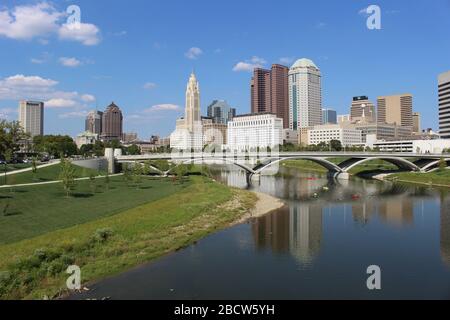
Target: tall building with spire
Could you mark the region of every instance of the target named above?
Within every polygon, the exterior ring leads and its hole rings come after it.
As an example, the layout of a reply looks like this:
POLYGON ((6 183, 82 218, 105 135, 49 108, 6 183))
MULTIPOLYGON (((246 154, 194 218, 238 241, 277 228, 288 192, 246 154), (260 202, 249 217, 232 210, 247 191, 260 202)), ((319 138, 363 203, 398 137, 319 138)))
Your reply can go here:
POLYGON ((177 120, 176 129, 171 136, 171 148, 182 150, 201 150, 203 147, 203 132, 202 119, 200 109, 200 91, 199 84, 195 75, 194 71, 190 76, 189 80, 187 84, 186 94, 185 117, 177 120))

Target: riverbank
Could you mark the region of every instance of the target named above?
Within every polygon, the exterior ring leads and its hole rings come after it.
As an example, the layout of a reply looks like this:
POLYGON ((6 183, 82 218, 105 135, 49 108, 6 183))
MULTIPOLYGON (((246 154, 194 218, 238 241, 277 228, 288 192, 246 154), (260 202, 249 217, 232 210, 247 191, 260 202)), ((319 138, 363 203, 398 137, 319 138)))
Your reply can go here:
POLYGON ((427 173, 420 173, 406 172, 390 174, 383 177, 382 176, 382 180, 390 181, 395 182, 401 182, 406 183, 423 185, 450 188, 450 170, 447 169, 443 170, 438 170, 433 172, 427 173))
POLYGON ((0 247, 0 299, 41 299, 45 297, 56 298, 65 293, 65 283, 68 276, 65 272, 68 265, 78 265, 81 269, 82 284, 88 284, 125 271, 140 264, 147 263, 162 256, 186 247, 213 232, 246 220, 251 217, 260 216, 282 206, 282 202, 267 195, 231 188, 202 177, 192 177, 192 183, 181 191, 169 196, 114 215, 65 229, 47 233, 37 237, 6 245, 0 247))

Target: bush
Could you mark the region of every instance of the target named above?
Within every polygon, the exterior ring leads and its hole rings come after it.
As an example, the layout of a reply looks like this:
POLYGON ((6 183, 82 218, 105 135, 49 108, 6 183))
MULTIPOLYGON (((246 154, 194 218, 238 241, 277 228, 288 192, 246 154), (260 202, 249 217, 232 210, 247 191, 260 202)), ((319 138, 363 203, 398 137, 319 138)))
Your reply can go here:
POLYGON ((108 228, 103 228, 105 229, 99 229, 92 235, 91 240, 94 242, 101 243, 105 242, 113 235, 113 231, 112 230, 108 228))

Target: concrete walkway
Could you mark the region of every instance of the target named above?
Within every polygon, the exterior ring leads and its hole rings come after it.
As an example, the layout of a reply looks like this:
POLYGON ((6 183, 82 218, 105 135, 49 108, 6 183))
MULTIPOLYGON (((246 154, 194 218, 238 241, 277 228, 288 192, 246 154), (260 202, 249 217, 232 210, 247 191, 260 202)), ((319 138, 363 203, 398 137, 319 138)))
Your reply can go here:
MULTIPOLYGON (((0 189, 12 188, 19 187, 38 186, 44 185, 57 184, 63 182, 59 180, 60 181, 52 181, 33 183, 22 184, 12 185, 6 185, 0 186, 0 189)), ((84 177, 86 178, 81 178, 73 179, 76 181, 83 181, 88 180, 91 178, 89 177, 84 177)), ((111 175, 108 177, 114 177, 123 175, 123 173, 118 174, 111 175)), ((103 179, 106 177, 104 176, 96 176, 95 179, 103 179)))
MULTIPOLYGON (((27 168, 23 169, 7 172, 6 175, 7 176, 23 173, 27 172, 32 171, 32 167, 27 168)), ((61 161, 57 160, 55 160, 43 165, 37 166, 37 169, 39 169, 55 165, 59 163, 61 161)), ((0 175, 5 175, 5 173, 0 173, 0 175)), ((0 170, 1 172, 1 168, 0 166, 0 170)))

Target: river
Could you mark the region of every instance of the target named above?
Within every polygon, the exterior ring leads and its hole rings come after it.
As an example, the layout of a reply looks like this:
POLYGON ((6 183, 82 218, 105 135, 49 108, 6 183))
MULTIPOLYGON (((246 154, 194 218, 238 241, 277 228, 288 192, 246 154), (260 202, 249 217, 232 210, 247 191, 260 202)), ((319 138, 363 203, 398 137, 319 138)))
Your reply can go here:
POLYGON ((75 299, 99 299, 107 297, 113 299, 450 299, 450 195, 448 191, 419 186, 410 186, 358 179, 335 182, 318 173, 306 173, 282 167, 277 176, 264 176, 247 187, 244 172, 221 169, 217 171, 217 178, 228 185, 264 192, 282 199, 287 203, 284 207, 265 216, 211 235, 190 247, 91 286, 90 291, 71 297, 75 299), (379 266, 381 271, 381 290, 369 290, 367 286, 367 268, 372 265, 379 266))

